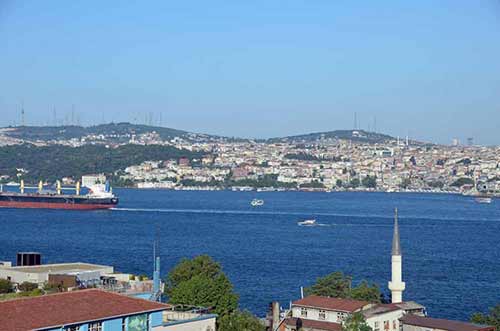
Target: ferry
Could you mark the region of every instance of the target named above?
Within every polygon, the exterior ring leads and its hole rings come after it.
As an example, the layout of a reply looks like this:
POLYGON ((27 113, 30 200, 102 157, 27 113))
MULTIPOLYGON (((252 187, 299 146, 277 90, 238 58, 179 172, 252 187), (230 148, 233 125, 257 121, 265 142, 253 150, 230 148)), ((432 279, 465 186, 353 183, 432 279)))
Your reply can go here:
POLYGON ((56 188, 56 192, 48 192, 43 189, 43 182, 39 183, 37 192, 26 192, 23 179, 19 185, 19 192, 8 192, 3 190, 3 186, 0 186, 0 208, 21 208, 44 209, 88 210, 110 209, 116 206, 119 200, 112 192, 109 182, 105 184, 96 184, 89 187, 89 193, 84 195, 80 195, 80 185, 78 181, 75 189, 77 194, 63 194, 60 181, 57 181, 56 188))

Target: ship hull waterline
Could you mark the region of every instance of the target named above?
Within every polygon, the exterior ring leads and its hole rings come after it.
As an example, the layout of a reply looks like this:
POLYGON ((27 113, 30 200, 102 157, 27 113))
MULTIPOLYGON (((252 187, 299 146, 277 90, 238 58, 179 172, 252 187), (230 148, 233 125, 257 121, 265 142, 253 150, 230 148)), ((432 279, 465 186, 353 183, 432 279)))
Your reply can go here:
POLYGON ((75 210, 102 210, 114 208, 117 204, 82 204, 60 203, 38 202, 29 202, 7 201, 0 201, 0 208, 8 208, 31 209, 52 209, 75 210))

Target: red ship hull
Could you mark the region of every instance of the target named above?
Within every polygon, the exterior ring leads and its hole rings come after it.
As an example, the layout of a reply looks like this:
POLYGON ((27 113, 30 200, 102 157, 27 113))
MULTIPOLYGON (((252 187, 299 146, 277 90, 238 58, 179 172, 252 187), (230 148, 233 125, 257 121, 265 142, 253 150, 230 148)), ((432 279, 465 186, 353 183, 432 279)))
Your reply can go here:
POLYGON ((53 209, 76 210, 94 210, 109 209, 115 207, 115 205, 109 204, 73 204, 65 203, 31 202, 9 201, 0 201, 0 208, 21 208, 44 209, 53 209))

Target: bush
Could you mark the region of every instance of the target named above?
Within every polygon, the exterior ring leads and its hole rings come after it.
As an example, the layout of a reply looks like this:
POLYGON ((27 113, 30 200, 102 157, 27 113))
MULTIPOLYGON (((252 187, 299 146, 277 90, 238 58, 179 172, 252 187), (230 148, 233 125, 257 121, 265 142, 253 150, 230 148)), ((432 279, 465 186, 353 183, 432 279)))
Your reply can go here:
POLYGON ((13 285, 9 280, 5 279, 0 279, 0 294, 13 292, 13 285))
POLYGON ((36 283, 26 282, 22 282, 18 287, 20 291, 25 292, 30 292, 38 288, 38 286, 36 283))

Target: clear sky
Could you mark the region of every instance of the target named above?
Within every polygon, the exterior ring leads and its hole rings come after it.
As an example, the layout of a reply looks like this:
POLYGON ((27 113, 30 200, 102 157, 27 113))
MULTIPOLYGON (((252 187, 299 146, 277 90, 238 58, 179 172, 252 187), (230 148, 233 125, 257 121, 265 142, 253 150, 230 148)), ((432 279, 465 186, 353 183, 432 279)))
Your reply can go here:
POLYGON ((449 144, 454 137, 464 142, 468 136, 483 144, 500 144, 500 0, 338 1, 329 0, 121 1, 56 1, 0 0, 0 127, 20 123, 20 109, 24 104, 26 124, 52 124, 56 122, 78 122, 88 125, 104 121, 159 122, 164 126, 193 131, 244 137, 264 137, 353 128, 355 112, 361 128, 372 129, 376 120, 377 131, 449 144))

